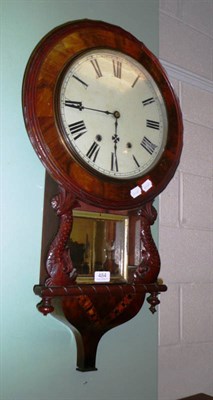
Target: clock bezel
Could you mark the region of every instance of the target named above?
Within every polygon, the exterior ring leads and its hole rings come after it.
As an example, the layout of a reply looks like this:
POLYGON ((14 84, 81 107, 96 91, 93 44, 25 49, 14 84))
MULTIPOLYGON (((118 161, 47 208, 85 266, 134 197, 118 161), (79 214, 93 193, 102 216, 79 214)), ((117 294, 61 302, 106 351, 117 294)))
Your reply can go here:
POLYGON ((39 43, 30 57, 25 73, 23 85, 23 110, 26 128, 32 144, 40 159, 50 174, 58 183, 84 202, 107 209, 136 209, 157 196, 167 185, 173 176, 179 163, 182 147, 182 136, 183 130, 182 117, 178 100, 164 70, 156 57, 148 50, 146 46, 128 32, 117 26, 100 21, 88 20, 81 20, 67 23, 56 28, 47 34, 39 43), (55 114, 55 97, 57 85, 62 72, 74 57, 85 51, 100 47, 115 50, 128 55, 138 61, 145 68, 155 81, 163 97, 166 109, 168 122, 168 133, 165 148, 160 158, 153 168, 144 175, 132 179, 112 180, 96 174, 79 163, 70 153, 58 127, 55 114), (132 197, 131 192, 134 188, 141 187, 146 181, 151 181, 151 186, 147 191, 143 190, 138 196, 132 197))
MULTIPOLYGON (((160 148, 156 156, 153 160, 151 164, 140 172, 127 176, 126 177, 118 174, 107 174, 103 173, 99 170, 89 163, 77 153, 76 149, 69 140, 67 131, 64 125, 63 119, 60 113, 60 101, 61 89, 63 85, 64 80, 68 72, 79 58, 86 56, 91 53, 92 54, 104 52, 114 52, 116 58, 116 52, 117 52, 119 59, 122 55, 125 59, 126 55, 120 51, 116 51, 113 49, 104 47, 100 47, 94 48, 82 52, 70 60, 70 62, 66 65, 64 70, 62 71, 57 83, 55 93, 55 112, 56 120, 58 125, 58 129, 62 132, 64 140, 70 152, 72 157, 74 157, 77 162, 93 174, 108 182, 118 182, 122 183, 131 180, 139 178, 148 174, 151 169, 155 166, 160 159, 164 150, 167 137, 167 116, 165 121, 163 122, 166 128, 160 148)), ((152 87, 153 91, 158 98, 158 92, 159 90, 157 86, 155 89, 156 83, 151 81, 152 78, 147 70, 144 70, 142 65, 142 74, 144 74, 152 87)), ((161 106, 165 108, 165 114, 163 111, 162 113, 163 120, 166 113, 166 109, 164 104, 161 106)), ((131 62, 131 58, 127 61, 131 62)))

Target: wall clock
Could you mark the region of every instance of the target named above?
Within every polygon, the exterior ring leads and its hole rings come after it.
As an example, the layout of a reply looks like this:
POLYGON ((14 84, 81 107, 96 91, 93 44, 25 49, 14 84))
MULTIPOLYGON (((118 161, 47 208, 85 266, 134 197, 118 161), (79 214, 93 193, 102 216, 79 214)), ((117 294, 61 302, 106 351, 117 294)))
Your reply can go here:
POLYGON ((152 204, 153 200, 167 185, 172 178, 178 165, 182 148, 182 118, 179 104, 165 72, 156 57, 136 38, 121 28, 101 21, 81 20, 70 22, 58 27, 45 36, 36 47, 29 60, 23 81, 23 110, 26 127, 32 144, 47 171, 58 185, 58 194, 52 198, 52 206, 60 220, 59 229, 47 252, 45 272, 41 274, 40 285, 35 286, 35 292, 43 298, 38 309, 45 314, 52 312, 57 317, 62 314, 80 332, 81 342, 77 364, 80 370, 95 369, 95 356, 98 343, 102 335, 108 330, 133 317, 142 306, 146 293, 150 293, 149 300, 153 312, 158 301, 157 296, 160 291, 166 290, 166 286, 157 282, 160 266, 159 254, 152 238, 150 227, 158 216, 152 204), (140 218, 141 259, 130 279, 97 283, 95 281, 83 284, 78 282, 78 273, 72 259, 72 250, 68 246, 73 224, 73 210, 84 208, 87 204, 95 210, 114 214, 118 212, 133 218, 140 218))

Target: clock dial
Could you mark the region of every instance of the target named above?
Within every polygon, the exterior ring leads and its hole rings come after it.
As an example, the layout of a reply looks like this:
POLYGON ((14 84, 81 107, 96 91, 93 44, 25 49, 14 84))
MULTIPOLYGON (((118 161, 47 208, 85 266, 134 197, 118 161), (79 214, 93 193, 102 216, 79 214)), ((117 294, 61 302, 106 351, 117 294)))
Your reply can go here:
POLYGON ((141 64, 129 56, 117 51, 104 49, 98 49, 85 52, 80 56, 74 59, 61 77, 57 112, 59 128, 62 132, 66 143, 75 159, 86 168, 95 174, 100 174, 108 178, 124 180, 133 178, 145 174, 157 163, 163 152, 167 138, 168 125, 165 104, 158 88, 153 79, 141 64))
POLYGON ((81 20, 70 22, 56 28, 44 37, 34 50, 27 65, 23 86, 23 112, 28 133, 33 146, 39 157, 52 177, 69 192, 84 202, 107 209, 134 210, 157 196, 164 189, 175 173, 181 155, 183 126, 180 108, 174 92, 164 70, 157 59, 142 42, 121 28, 101 21, 81 20))

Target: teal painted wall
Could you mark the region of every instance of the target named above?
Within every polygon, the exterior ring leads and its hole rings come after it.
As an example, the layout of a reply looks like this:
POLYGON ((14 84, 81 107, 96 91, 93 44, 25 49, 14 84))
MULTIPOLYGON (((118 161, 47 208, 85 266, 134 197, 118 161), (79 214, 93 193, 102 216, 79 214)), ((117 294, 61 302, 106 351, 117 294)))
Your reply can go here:
POLYGON ((2 269, 1 280, 2 311, 1 316, 1 400, 98 400, 157 400, 157 316, 151 316, 147 304, 133 320, 107 333, 100 342, 97 357, 98 372, 82 373, 75 371, 76 353, 75 341, 69 330, 50 316, 44 317, 36 311, 36 303, 40 300, 34 296, 32 289, 34 284, 38 283, 40 258, 43 198, 44 186, 44 169, 35 154, 26 134, 22 116, 21 99, 22 80, 25 67, 30 54, 37 42, 52 28, 69 20, 84 18, 101 19, 121 26, 130 31, 144 42, 156 55, 158 50, 158 0, 56 0, 1 0, 1 35, 3 47, 1 51, 2 93, 1 139, 2 161, 2 212, 1 265, 2 269))

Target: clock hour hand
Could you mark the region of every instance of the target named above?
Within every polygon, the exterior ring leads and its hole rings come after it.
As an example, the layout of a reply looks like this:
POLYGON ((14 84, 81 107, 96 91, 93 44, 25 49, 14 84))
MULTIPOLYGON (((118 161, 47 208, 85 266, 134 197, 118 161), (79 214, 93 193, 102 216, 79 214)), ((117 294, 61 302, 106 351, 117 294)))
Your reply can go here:
POLYGON ((84 110, 88 110, 102 113, 109 115, 113 115, 115 114, 106 110, 102 110, 94 108, 86 107, 82 105, 82 102, 67 100, 65 100, 65 106, 77 109, 80 111, 84 110))
POLYGON ((114 171, 118 172, 118 168, 117 151, 117 143, 118 143, 120 139, 117 133, 118 125, 118 121, 117 121, 119 117, 115 116, 115 113, 113 113, 116 119, 115 122, 115 133, 112 137, 112 139, 114 143, 114 152, 111 153, 111 170, 114 171))
POLYGON ((115 143, 114 148, 114 152, 111 153, 111 171, 115 171, 118 172, 118 167, 117 152, 117 146, 115 143))

